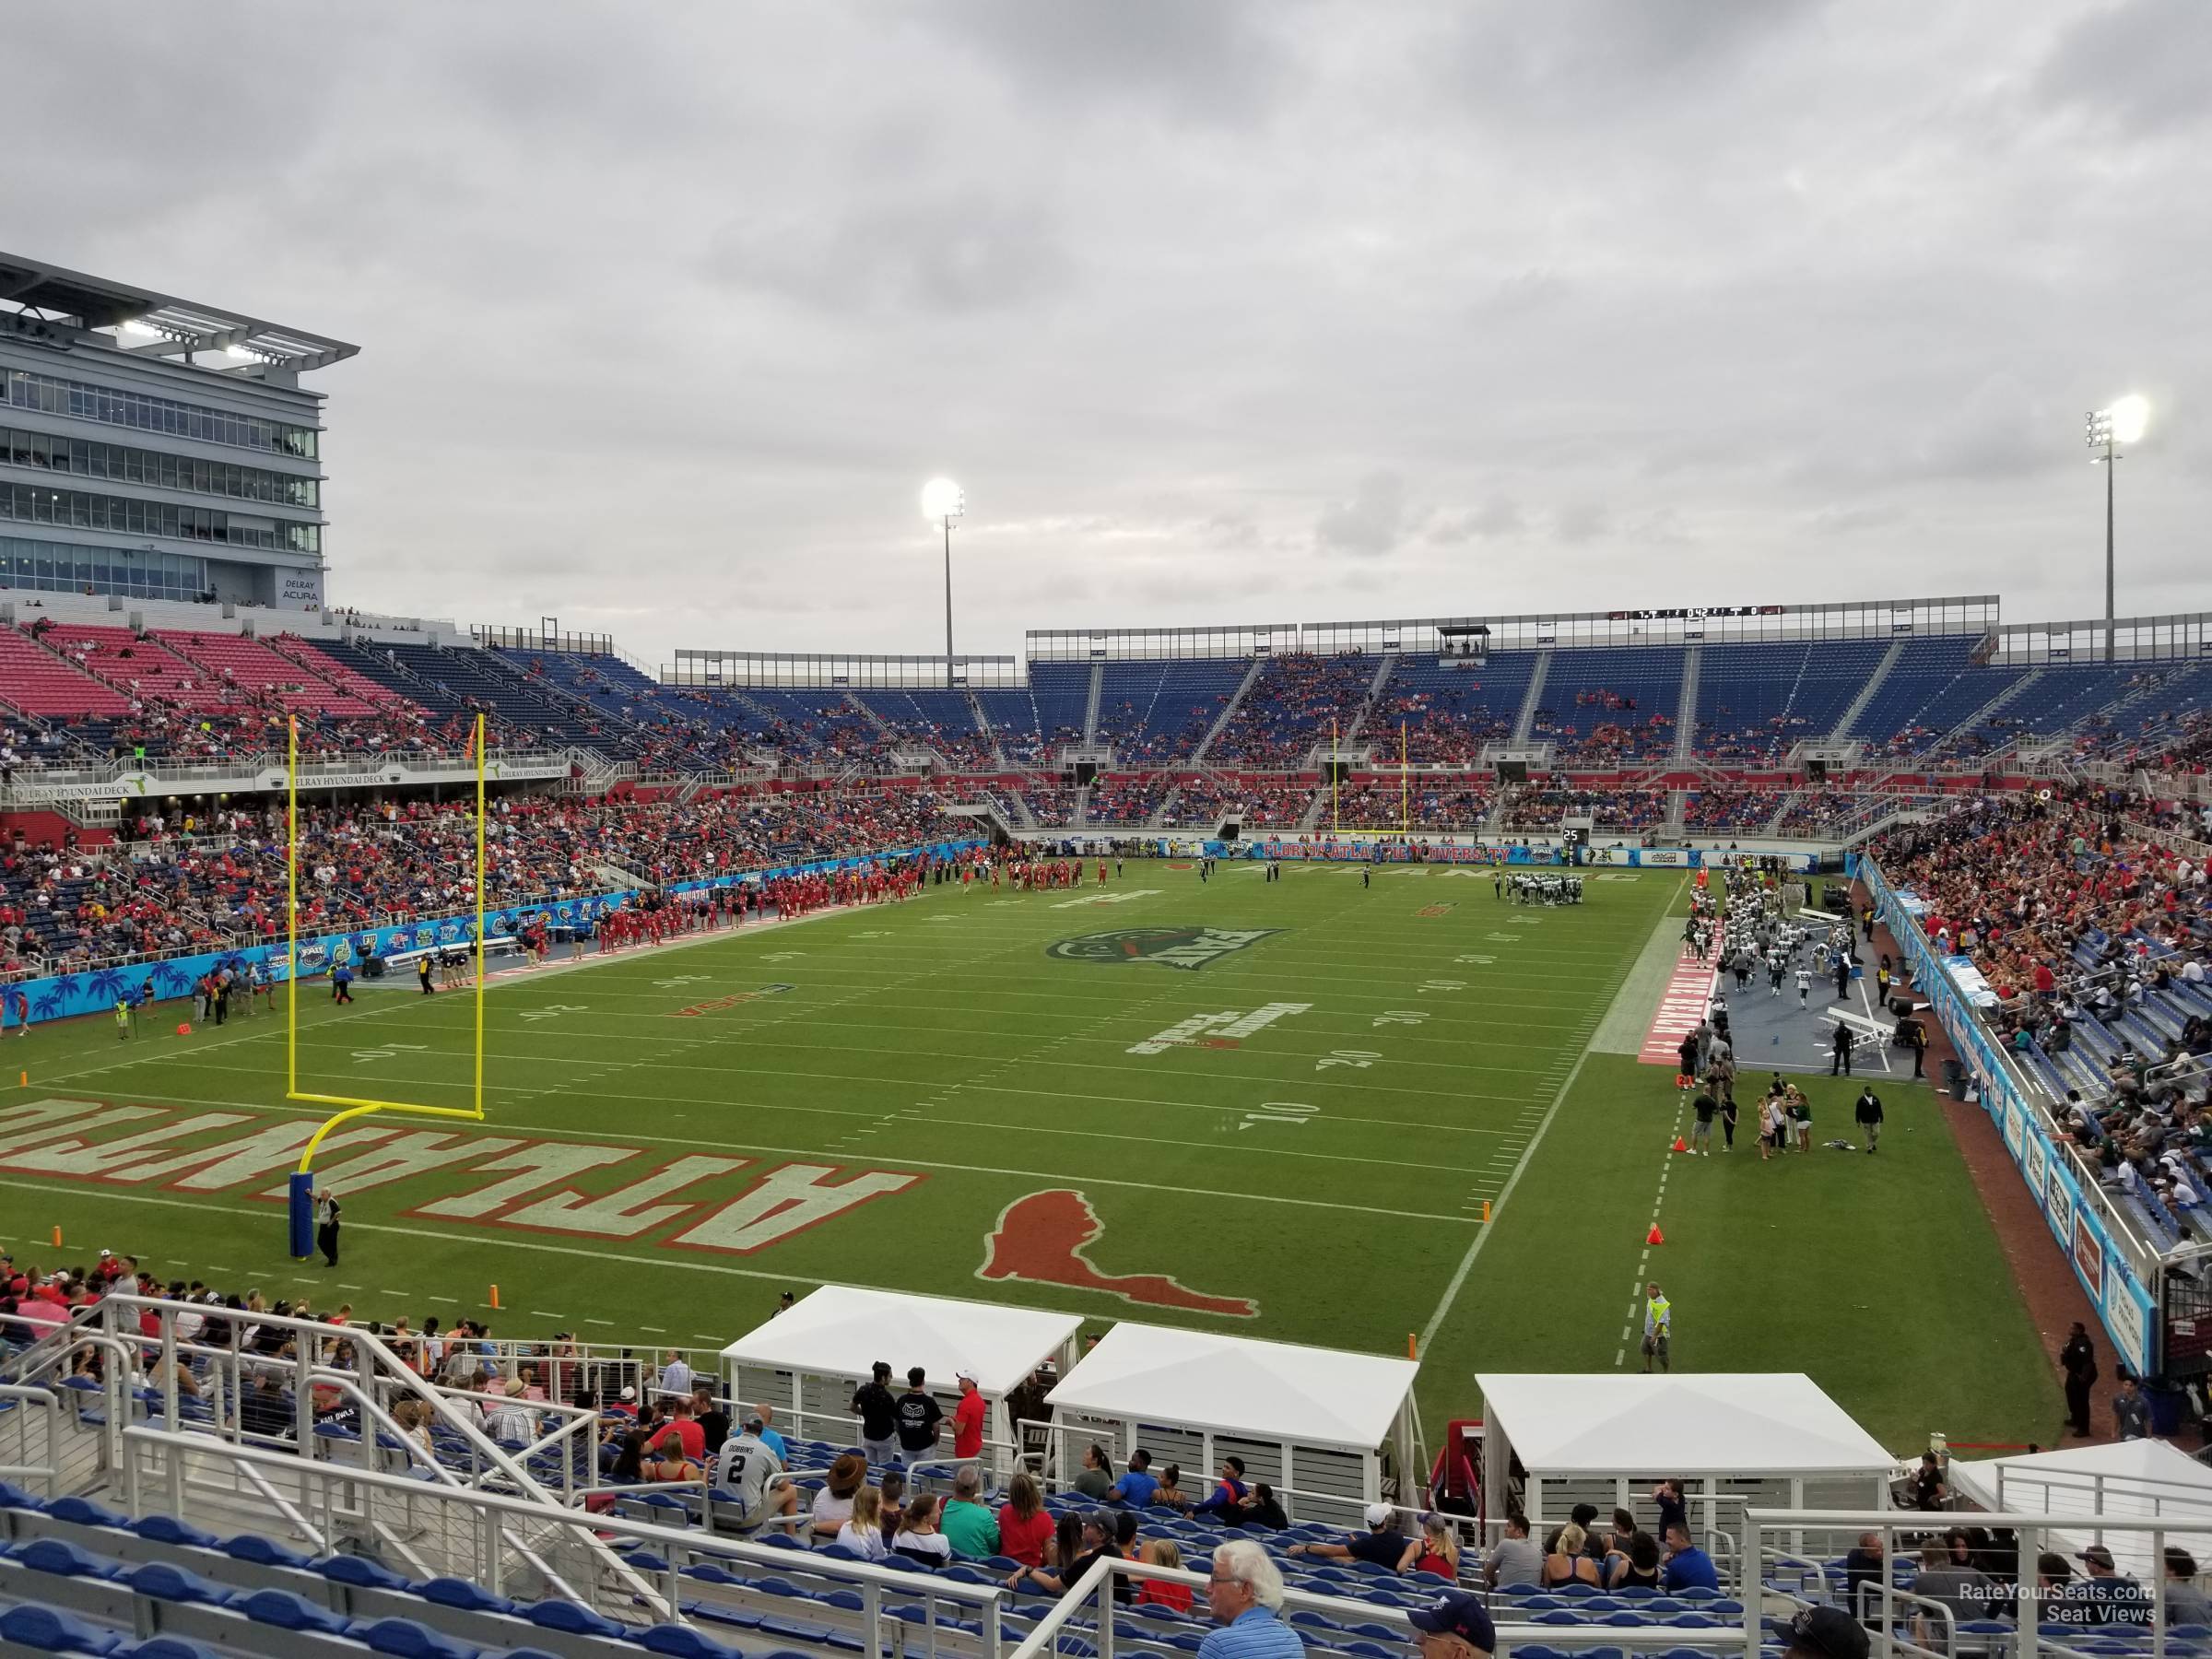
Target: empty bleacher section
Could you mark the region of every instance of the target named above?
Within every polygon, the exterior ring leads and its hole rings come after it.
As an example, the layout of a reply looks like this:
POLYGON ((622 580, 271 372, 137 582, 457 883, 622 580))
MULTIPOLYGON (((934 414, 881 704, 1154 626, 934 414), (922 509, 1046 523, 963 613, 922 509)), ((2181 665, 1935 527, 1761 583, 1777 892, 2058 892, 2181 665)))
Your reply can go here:
POLYGON ((1089 663, 1038 662, 1030 665, 1030 688, 1037 746, 1037 759, 1049 759, 1060 746, 1082 742, 1089 702, 1091 670, 1089 663))
POLYGON ((1032 662, 1028 687, 977 688, 971 695, 990 724, 998 749, 1011 765, 1031 767, 1053 761, 1061 746, 1081 742, 1089 699, 1090 667, 1087 663, 1032 662))
POLYGON ((1860 711, 1841 736, 1858 738, 1880 753, 1904 756, 1924 750, 2018 677, 2015 670, 1975 667, 1971 660, 1976 639, 1966 635, 1939 635, 1907 639, 1900 657, 1873 698, 1860 711))
POLYGON ((64 720, 129 713, 131 699, 20 629, 0 627, 0 700, 24 713, 64 720))
POLYGON ((1881 639, 1708 644, 1702 649, 1698 698, 1698 729, 1693 739, 1696 752, 1713 763, 1764 767, 1779 763, 1797 742, 1829 736, 1880 664, 1891 642, 1881 639))
POLYGON ((1233 658, 1110 660, 1103 663, 1096 739, 1112 746, 1117 767, 1190 757, 1220 713, 1249 669, 1248 662, 1233 658))
POLYGON ((891 689, 874 688, 856 694, 888 731, 890 743, 934 752, 957 771, 986 771, 995 762, 989 738, 976 725, 974 708, 965 691, 943 688, 891 689))
POLYGON ((1684 669, 1682 648, 1654 645, 1554 651, 1531 735, 1555 743, 1562 765, 1594 769, 1665 760, 1675 746, 1675 721, 1684 669))
POLYGON ((464 722, 481 712, 500 724, 503 738, 510 747, 539 747, 588 741, 592 723, 572 708, 565 713, 508 670, 477 659, 489 656, 472 648, 448 649, 424 644, 342 641, 321 643, 321 651, 343 666, 424 708, 442 723, 464 722))

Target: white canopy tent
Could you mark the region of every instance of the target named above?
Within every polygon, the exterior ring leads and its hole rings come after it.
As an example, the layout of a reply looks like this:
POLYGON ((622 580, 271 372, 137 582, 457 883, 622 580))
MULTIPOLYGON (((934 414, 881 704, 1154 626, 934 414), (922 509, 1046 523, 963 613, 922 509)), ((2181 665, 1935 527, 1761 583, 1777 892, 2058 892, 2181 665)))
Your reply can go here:
POLYGON ((1110 1331, 1052 1392, 1055 1472, 1063 1483, 1072 1477, 1082 1443, 1096 1439, 1118 1462, 1141 1446, 1159 1464, 1176 1462, 1194 1471, 1194 1487, 1232 1455, 1243 1460, 1247 1480, 1273 1485, 1288 1509, 1304 1518, 1342 1519, 1383 1495, 1383 1453, 1391 1451, 1398 1471, 1416 1469, 1418 1429, 1411 1397, 1418 1362, 1184 1329, 1120 1323, 1110 1331))
POLYGON ((1603 1520, 1616 1508, 1628 1508, 1647 1526, 1657 1520, 1650 1491, 1663 1477, 1680 1479, 1693 1526, 1736 1538, 1746 1508, 1886 1509, 1897 1461, 1808 1377, 1801 1373, 1670 1375, 1480 1374, 1485 1417, 1484 1487, 1486 1517, 1501 1519, 1511 1508, 1511 1474, 1516 1460, 1526 1475, 1519 1506, 1536 1533, 1567 1521, 1577 1504, 1594 1503, 1603 1520))
POLYGON ((2094 1525, 2093 1517, 2136 1520, 2203 1517, 2205 1531, 2170 1535, 2164 1541, 2188 1549, 2203 1566, 2212 1566, 2212 1471, 2169 1443, 2153 1440, 2137 1440, 1993 1459, 1950 1461, 1947 1477, 1955 1493, 1987 1512, 2081 1516, 2085 1524, 2056 1535, 2051 1547, 2071 1554, 2095 1542, 2109 1546, 2121 1570, 2140 1576, 2152 1573, 2151 1535, 2105 1531, 2094 1525))
POLYGON ((1065 1371, 1073 1361, 1081 1317, 1009 1306, 831 1285, 821 1287, 722 1349, 723 1374, 733 1401, 768 1401, 795 1415, 800 1433, 839 1443, 857 1444, 858 1424, 846 1411, 853 1389, 867 1379, 877 1359, 892 1366, 894 1392, 904 1388, 908 1368, 920 1365, 949 1414, 960 1371, 971 1375, 992 1406, 986 1430, 994 1472, 1008 1474, 1015 1440, 1004 1398, 1049 1360, 1065 1371))

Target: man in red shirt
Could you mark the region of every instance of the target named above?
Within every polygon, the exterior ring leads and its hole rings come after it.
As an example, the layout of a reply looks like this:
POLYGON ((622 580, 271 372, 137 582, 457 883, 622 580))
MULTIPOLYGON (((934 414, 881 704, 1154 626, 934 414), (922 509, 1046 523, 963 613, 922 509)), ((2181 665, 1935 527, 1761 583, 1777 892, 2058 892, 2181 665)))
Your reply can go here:
POLYGON ((668 1426, 677 1436, 685 1455, 696 1462, 705 1457, 705 1440, 703 1428, 694 1418, 692 1401, 689 1396, 679 1394, 670 1403, 671 1420, 668 1426))
POLYGON ((958 1460, 974 1459, 982 1454, 988 1406, 973 1377, 964 1371, 955 1373, 962 1394, 953 1414, 954 1425, 953 1455, 958 1460))

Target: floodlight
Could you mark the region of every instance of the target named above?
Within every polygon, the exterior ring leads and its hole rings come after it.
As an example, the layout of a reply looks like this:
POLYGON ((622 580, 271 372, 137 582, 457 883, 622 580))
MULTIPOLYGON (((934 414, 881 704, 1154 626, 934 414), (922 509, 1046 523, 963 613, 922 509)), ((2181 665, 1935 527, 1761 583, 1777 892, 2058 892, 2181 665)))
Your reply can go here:
POLYGON ((2085 437, 2094 464, 2102 464, 2106 468, 2105 583, 2106 588, 2104 658, 2110 663, 2116 655, 2115 547, 2116 488, 2115 476, 2123 447, 2140 441, 2147 429, 2149 411, 2147 400, 2137 394, 2127 394, 2087 414, 2085 437))
POLYGON ((960 516, 964 512, 964 493, 955 480, 940 477, 930 480, 924 487, 921 498, 922 512, 925 518, 935 522, 960 516))

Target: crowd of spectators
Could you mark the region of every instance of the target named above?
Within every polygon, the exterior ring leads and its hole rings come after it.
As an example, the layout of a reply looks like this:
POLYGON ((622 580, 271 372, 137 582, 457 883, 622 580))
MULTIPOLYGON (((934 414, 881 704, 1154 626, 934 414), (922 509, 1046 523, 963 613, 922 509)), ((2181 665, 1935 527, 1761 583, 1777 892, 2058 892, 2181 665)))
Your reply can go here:
POLYGON ((1207 759, 1217 763, 1283 768, 1300 765, 1315 744, 1328 739, 1333 727, 1340 736, 1347 736, 1377 671, 1374 660, 1358 653, 1329 657, 1297 652, 1269 658, 1245 698, 1210 748, 1207 759))
POLYGON ((1300 823, 1312 803, 1316 786, 1312 781, 1243 780, 1217 776, 1185 781, 1177 787, 1165 821, 1167 829, 1211 830, 1225 815, 1241 812, 1245 826, 1288 829, 1300 823))
POLYGON ((1339 787, 1332 801, 1324 791, 1321 828, 1394 830, 1407 827, 1450 833, 1477 833, 1481 829, 1491 804, 1492 793, 1486 783, 1441 782, 1429 779, 1417 779, 1403 786, 1399 781, 1381 778, 1339 787))
POLYGON ((1788 792, 1769 786, 1719 787, 1710 786, 1690 791, 1687 799, 1684 824, 1688 832, 1708 834, 1761 830, 1773 818, 1788 792))
POLYGON ((1556 759, 1562 764, 1590 770, 1608 770, 1623 765, 1663 759, 1675 748, 1675 720, 1669 712, 1641 709, 1634 699, 1605 688, 1585 688, 1575 693, 1572 705, 1564 710, 1541 705, 1535 712, 1531 735, 1554 743, 1556 759))
MULTIPOLYGON (((284 932, 287 853, 281 808, 223 810, 205 818, 145 818, 133 823, 134 839, 107 848, 17 843, 0 853, 0 971, 9 975, 73 972, 98 964, 266 942, 284 932)), ((610 871, 650 884, 699 879, 814 858, 911 846, 944 834, 940 797, 930 790, 882 787, 802 792, 741 791, 677 802, 593 802, 554 795, 508 796, 494 803, 487 830, 488 896, 494 906, 570 899, 627 884, 610 871)), ((302 809, 300 926, 320 931, 405 923, 459 912, 474 905, 474 809, 418 801, 302 809)))
POLYGON ((1601 830, 1639 830, 1657 828, 1665 821, 1668 792, 1663 789, 1620 789, 1598 790, 1517 784, 1507 789, 1503 807, 1503 827, 1509 830, 1545 831, 1559 830, 1566 818, 1589 816, 1601 830))
MULTIPOLYGON (((2005 1005, 2028 995, 2051 1000, 2062 985, 2108 968, 2150 976, 2163 964, 2171 973, 2211 953, 2212 902, 2204 858, 2133 829, 2126 815, 2156 809, 2129 803, 2123 794, 2080 786, 2044 800, 2042 790, 1983 794, 1940 819, 1894 827, 1875 838, 1872 848, 1891 885, 1913 891, 1925 909, 1920 924, 1938 947, 1971 959, 2005 1005)), ((2208 827, 2194 813, 2163 813, 2166 826, 2186 837, 2202 837, 2208 827)))
POLYGON ((1482 688, 1470 673, 1463 676, 1466 683, 1449 693, 1432 687, 1395 689, 1387 682, 1364 729, 1376 737, 1394 739, 1403 727, 1405 755, 1412 761, 1462 765, 1478 760, 1484 743, 1510 738, 1515 713, 1495 710, 1477 700, 1482 688))
POLYGON ((1172 786, 1171 780, 1163 774, 1105 778, 1092 785, 1087 807, 1088 821, 1095 824, 1146 825, 1167 798, 1172 786))

